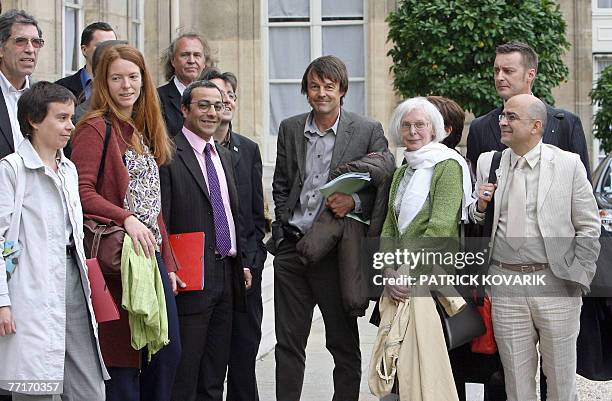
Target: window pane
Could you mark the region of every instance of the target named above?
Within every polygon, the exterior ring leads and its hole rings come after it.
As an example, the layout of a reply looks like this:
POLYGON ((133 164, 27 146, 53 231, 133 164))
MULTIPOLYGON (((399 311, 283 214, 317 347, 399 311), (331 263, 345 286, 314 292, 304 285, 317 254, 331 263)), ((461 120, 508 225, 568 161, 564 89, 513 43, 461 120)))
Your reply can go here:
POLYGON ((363 0, 344 0, 340 1, 336 0, 322 0, 322 17, 336 17, 359 16, 363 16, 363 0))
POLYGON ((361 115, 365 115, 365 87, 364 82, 349 82, 349 88, 344 98, 344 103, 343 108, 347 110, 361 115))
POLYGON ((304 71, 310 60, 310 33, 308 27, 271 27, 269 30, 270 50, 269 61, 270 72, 269 79, 301 79, 304 71))
POLYGON ((140 0, 132 0, 132 13, 131 18, 134 19, 139 20, 141 19, 140 10, 140 0))
POLYGON ((310 107, 307 102, 305 96, 300 93, 301 86, 298 82, 291 84, 270 84, 270 134, 274 136, 278 135, 278 129, 281 121, 293 115, 304 113, 309 111, 310 107))
POLYGON ((612 0, 598 0, 598 8, 612 8, 612 0))
POLYGON ((364 58, 364 46, 363 25, 348 25, 346 26, 322 26, 323 55, 334 55, 340 58, 346 65, 350 77, 365 77, 364 58))
POLYGON ((268 17, 309 17, 309 0, 268 0, 268 17))
POLYGON ((137 48, 141 47, 140 46, 140 24, 132 23, 132 37, 131 35, 132 41, 132 45, 137 48))
POLYGON ((64 55, 65 59, 64 61, 66 72, 71 71, 75 71, 79 69, 78 61, 78 49, 79 47, 77 41, 78 21, 78 10, 66 6, 64 9, 65 32, 64 55))

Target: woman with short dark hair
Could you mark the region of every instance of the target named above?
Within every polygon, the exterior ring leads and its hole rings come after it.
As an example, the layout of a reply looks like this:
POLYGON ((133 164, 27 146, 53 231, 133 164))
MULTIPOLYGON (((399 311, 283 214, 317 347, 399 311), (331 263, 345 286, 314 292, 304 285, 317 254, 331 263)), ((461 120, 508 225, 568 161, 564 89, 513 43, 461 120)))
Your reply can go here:
POLYGON ((18 120, 25 139, 13 153, 0 161, 0 246, 3 252, 0 264, 0 387, 12 392, 13 400, 52 401, 54 394, 61 394, 61 400, 80 400, 103 401, 105 397, 104 379, 109 377, 103 363, 97 337, 97 326, 91 302, 91 295, 83 246, 83 219, 78 190, 78 177, 74 164, 63 155, 62 149, 67 143, 74 128, 71 119, 75 105, 75 97, 64 87, 43 81, 35 84, 18 100, 18 120))

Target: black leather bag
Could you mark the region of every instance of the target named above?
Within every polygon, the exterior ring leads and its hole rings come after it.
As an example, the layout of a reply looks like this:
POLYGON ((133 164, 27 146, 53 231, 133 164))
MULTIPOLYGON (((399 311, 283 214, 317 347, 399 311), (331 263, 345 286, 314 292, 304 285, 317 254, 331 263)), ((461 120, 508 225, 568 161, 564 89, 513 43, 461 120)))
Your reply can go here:
POLYGON ((452 350, 470 342, 475 337, 479 337, 485 333, 485 328, 482 319, 474 302, 468 298, 464 298, 467 304, 464 308, 452 317, 447 314, 444 308, 434 295, 436 307, 440 316, 441 321, 448 350, 452 350))

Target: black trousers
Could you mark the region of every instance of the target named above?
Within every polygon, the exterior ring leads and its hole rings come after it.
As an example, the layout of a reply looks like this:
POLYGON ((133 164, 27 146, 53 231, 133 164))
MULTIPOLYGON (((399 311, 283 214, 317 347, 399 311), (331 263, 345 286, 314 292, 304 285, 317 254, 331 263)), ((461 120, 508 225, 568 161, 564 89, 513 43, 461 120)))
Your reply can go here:
POLYGON ((337 258, 335 249, 321 262, 313 265, 304 265, 298 258, 295 248, 295 242, 285 239, 280 245, 274 260, 275 326, 277 341, 275 349, 276 369, 276 393, 277 401, 299 401, 302 389, 306 357, 305 350, 311 327, 314 306, 318 305, 324 319, 326 338, 326 347, 332 355, 335 365, 333 372, 334 394, 333 401, 358 401, 361 373, 361 360, 357 319, 345 313, 341 300, 337 258))
POLYGON ((205 289, 202 293, 202 301, 205 307, 201 313, 189 314, 179 314, 179 321, 182 349, 183 350, 172 392, 172 401, 222 401, 226 369, 228 364, 233 311, 232 288, 232 267, 229 258, 215 261, 214 272, 207 272, 205 289))
POLYGON ((252 287, 246 292, 247 302, 247 312, 234 312, 232 328, 230 356, 229 360, 226 401, 259 401, 255 368, 257 355, 262 335, 261 327, 263 314, 262 293, 261 294, 262 269, 252 269, 252 287))

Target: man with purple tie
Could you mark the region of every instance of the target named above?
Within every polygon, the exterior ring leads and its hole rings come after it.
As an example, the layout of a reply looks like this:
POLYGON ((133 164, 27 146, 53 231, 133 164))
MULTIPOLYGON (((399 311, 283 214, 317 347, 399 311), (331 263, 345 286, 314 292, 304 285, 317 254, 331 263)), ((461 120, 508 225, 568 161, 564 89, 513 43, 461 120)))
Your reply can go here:
POLYGON ((183 350, 171 398, 176 401, 222 401, 224 381, 229 355, 233 310, 245 310, 245 288, 250 286, 251 277, 248 269, 243 268, 238 223, 238 199, 231 153, 214 142, 213 135, 219 126, 224 106, 222 95, 218 87, 208 81, 195 81, 187 87, 182 96, 181 110, 185 119, 183 128, 174 138, 176 146, 176 155, 171 163, 160 168, 163 213, 169 233, 205 232, 204 270, 204 290, 198 291, 180 292, 176 298, 183 350))

